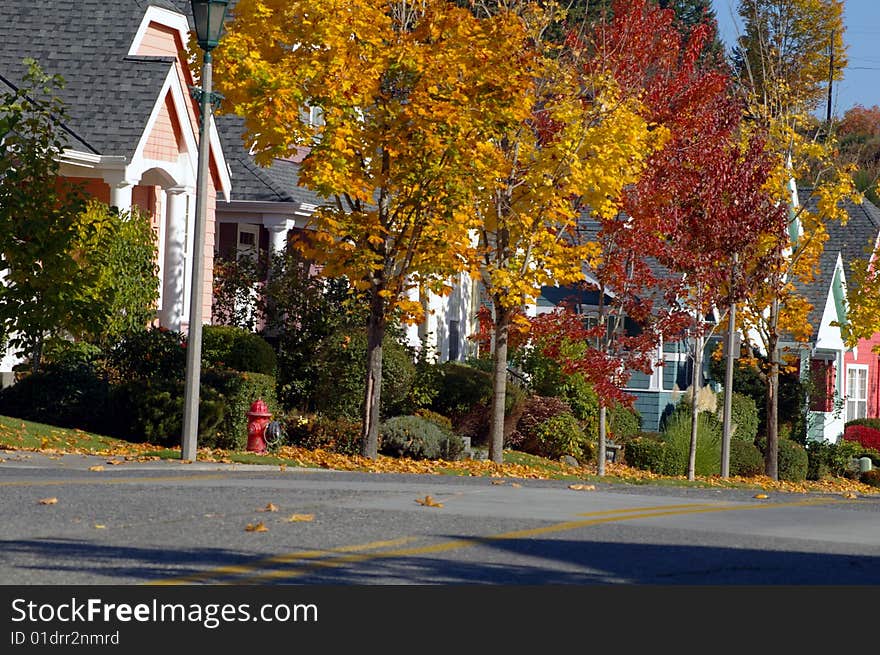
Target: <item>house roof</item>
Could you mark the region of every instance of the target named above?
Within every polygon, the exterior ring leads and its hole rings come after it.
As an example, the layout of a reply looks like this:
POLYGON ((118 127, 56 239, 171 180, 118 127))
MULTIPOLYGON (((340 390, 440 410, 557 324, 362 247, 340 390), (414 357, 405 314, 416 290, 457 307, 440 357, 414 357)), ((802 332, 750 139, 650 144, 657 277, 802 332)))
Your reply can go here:
POLYGON ((174 60, 167 57, 135 57, 127 54, 147 7, 152 6, 179 12, 179 6, 170 0, 13 0, 3 0, 5 19, 0 24, 0 84, 18 87, 27 71, 21 60, 26 57, 35 58, 46 73, 62 75, 66 86, 58 94, 65 104, 67 116, 64 125, 70 135, 70 147, 97 154, 132 156, 174 60))
MULTIPOLYGON (((803 288, 804 296, 814 306, 807 318, 813 330, 813 341, 817 338, 828 295, 832 286, 837 259, 839 254, 842 260, 848 285, 852 286, 851 265, 856 259, 864 259, 871 251, 880 232, 880 210, 866 198, 860 205, 848 199, 842 203, 848 214, 848 219, 845 225, 833 221, 827 225, 828 237, 819 261, 819 270, 813 282, 803 288)), ((798 189, 798 197, 808 210, 816 210, 816 199, 808 189, 798 189)))
POLYGON ((324 202, 317 194, 298 185, 300 165, 287 159, 275 159, 270 166, 263 167, 257 164, 246 148, 242 140, 244 132, 244 119, 238 116, 228 114, 215 116, 221 138, 221 142, 231 173, 233 192, 231 197, 232 201, 264 201, 291 202, 317 206, 324 202))

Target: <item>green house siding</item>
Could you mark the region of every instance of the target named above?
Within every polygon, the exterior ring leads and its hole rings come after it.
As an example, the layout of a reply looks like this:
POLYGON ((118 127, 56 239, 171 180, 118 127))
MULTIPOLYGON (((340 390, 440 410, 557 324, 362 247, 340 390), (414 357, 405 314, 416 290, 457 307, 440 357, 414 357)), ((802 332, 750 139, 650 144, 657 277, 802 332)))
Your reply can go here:
POLYGON ((627 386, 634 389, 642 389, 646 390, 649 389, 650 378, 651 377, 639 371, 634 371, 632 374, 627 386))
POLYGON ((638 389, 628 388, 627 391, 636 397, 634 405, 641 415, 642 431, 655 432, 659 431, 660 421, 667 408, 674 406, 673 396, 673 392, 667 391, 653 391, 638 389))

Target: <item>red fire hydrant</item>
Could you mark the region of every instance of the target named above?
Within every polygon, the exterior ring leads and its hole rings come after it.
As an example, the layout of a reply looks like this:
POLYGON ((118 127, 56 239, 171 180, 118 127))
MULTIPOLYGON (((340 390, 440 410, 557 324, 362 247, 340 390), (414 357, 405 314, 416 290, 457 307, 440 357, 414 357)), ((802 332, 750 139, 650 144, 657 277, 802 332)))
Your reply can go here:
POLYGON ((250 410, 246 415, 248 419, 247 427, 248 433, 247 451, 259 453, 263 454, 267 452, 267 443, 265 439, 266 428, 270 421, 272 415, 269 411, 267 405, 262 399, 258 399, 252 403, 250 410))

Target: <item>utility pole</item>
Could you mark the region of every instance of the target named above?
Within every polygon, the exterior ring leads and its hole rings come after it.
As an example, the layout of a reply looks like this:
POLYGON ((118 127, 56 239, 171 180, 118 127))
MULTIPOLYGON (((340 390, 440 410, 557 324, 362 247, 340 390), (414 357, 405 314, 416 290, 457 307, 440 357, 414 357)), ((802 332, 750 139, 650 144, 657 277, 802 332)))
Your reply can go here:
POLYGON ((826 141, 830 134, 832 114, 832 97, 833 87, 834 65, 834 30, 832 29, 831 31, 829 47, 829 71, 828 92, 826 118, 826 141))
POLYGON ((730 286, 730 299, 728 313, 728 330, 726 346, 726 361, 725 372, 722 435, 721 476, 724 480, 729 477, 732 402, 733 388, 733 379, 735 336, 736 308, 733 292, 736 278, 738 255, 734 252, 730 286))

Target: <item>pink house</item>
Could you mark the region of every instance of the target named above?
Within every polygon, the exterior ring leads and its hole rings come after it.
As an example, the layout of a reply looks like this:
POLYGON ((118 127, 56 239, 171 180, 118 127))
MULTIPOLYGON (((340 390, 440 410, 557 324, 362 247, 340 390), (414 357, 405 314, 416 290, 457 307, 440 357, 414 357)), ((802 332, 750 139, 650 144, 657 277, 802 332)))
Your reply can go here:
MULTIPOLYGON (((4 0, 0 32, 0 85, 16 87, 26 70, 21 60, 34 57, 48 74, 60 74, 67 84, 60 93, 68 114, 64 127, 69 142, 61 158, 61 175, 84 186, 90 195, 122 210, 137 206, 150 213, 158 241, 158 263, 160 271, 159 325, 175 330, 186 329, 189 304, 199 129, 198 106, 188 90, 194 79, 187 60, 189 2, 165 0, 82 0, 72 3, 61 0, 4 0)), ((215 228, 215 208, 218 196, 228 201, 231 191, 230 173, 222 151, 216 125, 209 128, 211 150, 204 274, 203 315, 210 321, 215 228)), ((11 370, 8 356, 0 370, 11 370)))
MULTIPOLYGON (((868 340, 861 340, 855 348, 848 349, 843 342, 839 325, 847 320, 847 283, 853 261, 870 256, 880 242, 880 209, 866 199, 862 204, 845 203, 848 219, 845 225, 833 224, 828 227, 829 236, 819 263, 817 279, 804 291, 813 308, 808 320, 814 330, 809 344, 790 345, 800 352, 802 377, 811 379, 811 393, 808 410, 808 433, 810 438, 836 442, 843 432, 845 423, 856 418, 880 417, 880 356, 872 350, 880 344, 880 332, 868 340)), ((813 200, 803 191, 800 196, 808 203, 813 200)))

